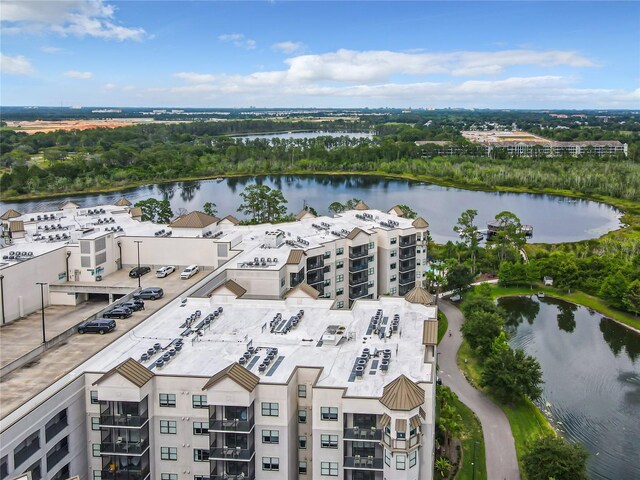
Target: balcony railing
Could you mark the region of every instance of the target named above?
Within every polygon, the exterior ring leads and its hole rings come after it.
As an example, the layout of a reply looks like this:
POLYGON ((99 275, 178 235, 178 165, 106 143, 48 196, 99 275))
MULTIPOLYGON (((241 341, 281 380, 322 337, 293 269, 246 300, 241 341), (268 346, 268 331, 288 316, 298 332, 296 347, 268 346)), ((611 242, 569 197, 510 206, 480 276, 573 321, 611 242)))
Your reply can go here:
POLYGON ((368 264, 365 262, 351 262, 349 270, 353 273, 368 269, 368 264))
POLYGON ((112 454, 135 455, 141 455, 149 447, 148 440, 145 440, 141 442, 128 442, 120 441, 112 442, 105 442, 101 443, 100 451, 102 455, 112 454))
POLYGON ((363 289, 353 290, 351 288, 349 291, 349 298, 354 300, 363 297, 367 296, 369 293, 368 288, 363 289))
POLYGON ((355 441, 380 441, 382 438, 382 430, 373 428, 375 429, 360 428, 356 427, 354 428, 346 428, 344 431, 344 440, 355 441))
POLYGON ((400 237, 399 246, 402 248, 404 248, 416 245, 416 237, 414 236, 411 236, 407 237, 400 237))
POLYGON ((410 271, 415 270, 416 263, 415 260, 407 260, 405 261, 401 261, 400 264, 400 269, 399 267, 400 272, 406 272, 410 271))
POLYGON ((254 450, 250 449, 246 449, 230 447, 225 448, 223 447, 221 448, 211 448, 210 451, 209 460, 224 460, 228 461, 232 460, 241 461, 249 461, 255 454, 254 450))
POLYGON ((367 248, 364 248, 360 249, 350 249, 349 254, 349 258, 352 259, 356 259, 364 257, 368 255, 368 250, 367 248))
POLYGON ((415 283, 415 279, 416 280, 414 276, 409 276, 405 277, 401 276, 399 280, 399 285, 407 285, 413 283, 415 283))
POLYGON ((148 415, 141 416, 135 415, 128 415, 101 415, 99 422, 100 426, 109 428, 112 427, 128 427, 139 428, 143 426, 148 420, 148 415))
POLYGON ((146 467, 142 469, 126 469, 112 470, 108 468, 104 468, 101 473, 101 480, 144 480, 150 477, 150 471, 149 467, 146 467))
POLYGON ((209 420, 209 432, 231 432, 248 433, 252 431, 254 427, 254 423, 253 422, 237 420, 209 420))
POLYGON ((349 279, 349 283, 352 287, 353 286, 359 285, 367 282, 369 277, 369 275, 365 272, 362 273, 359 273, 350 275, 349 279))
POLYGON ((354 457, 344 457, 344 468, 358 469, 369 470, 383 470, 383 458, 365 457, 356 456, 354 457))
POLYGON ((317 269, 324 267, 324 262, 321 258, 320 260, 313 261, 311 262, 307 262, 307 271, 309 271, 317 269))

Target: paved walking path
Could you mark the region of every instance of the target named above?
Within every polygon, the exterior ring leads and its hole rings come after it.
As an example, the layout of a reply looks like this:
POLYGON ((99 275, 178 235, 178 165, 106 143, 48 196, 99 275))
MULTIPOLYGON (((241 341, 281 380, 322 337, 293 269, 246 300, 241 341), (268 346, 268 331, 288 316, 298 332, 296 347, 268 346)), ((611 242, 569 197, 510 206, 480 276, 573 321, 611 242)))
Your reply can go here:
POLYGON ((456 360, 457 352, 462 341, 460 330, 463 320, 463 316, 460 310, 448 301, 440 300, 439 307, 448 319, 449 330, 453 335, 445 334, 438 348, 439 357, 438 361, 439 375, 445 385, 458 395, 459 399, 477 415, 482 426, 486 455, 487 476, 488 480, 520 480, 514 441, 508 419, 502 410, 490 399, 484 394, 470 385, 457 366, 456 360))

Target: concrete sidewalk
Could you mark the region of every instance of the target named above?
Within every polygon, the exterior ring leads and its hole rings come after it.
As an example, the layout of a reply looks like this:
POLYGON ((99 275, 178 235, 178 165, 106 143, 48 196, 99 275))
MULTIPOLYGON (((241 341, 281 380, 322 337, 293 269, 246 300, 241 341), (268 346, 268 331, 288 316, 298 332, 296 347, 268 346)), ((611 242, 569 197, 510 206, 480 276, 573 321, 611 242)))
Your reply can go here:
POLYGON ((448 386, 458 395, 459 399, 477 415, 482 426, 485 445, 487 473, 487 478, 491 480, 520 480, 520 476, 516 453, 514 440, 508 420, 502 409, 483 393, 471 386, 457 366, 456 358, 458 350, 462 342, 462 336, 460 331, 463 321, 463 316, 460 310, 450 302, 442 300, 438 306, 447 317, 449 330, 452 336, 445 335, 438 347, 438 359, 439 375, 443 383, 448 386))

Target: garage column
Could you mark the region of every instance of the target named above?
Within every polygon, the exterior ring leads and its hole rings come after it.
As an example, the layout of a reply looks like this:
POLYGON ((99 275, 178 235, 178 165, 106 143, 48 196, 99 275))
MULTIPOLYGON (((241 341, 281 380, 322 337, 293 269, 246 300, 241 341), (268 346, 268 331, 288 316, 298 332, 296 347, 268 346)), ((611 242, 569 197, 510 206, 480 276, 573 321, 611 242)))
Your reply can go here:
POLYGON ((109 298, 109 304, 113 303, 114 299, 113 298, 113 294, 111 293, 108 294, 109 298))

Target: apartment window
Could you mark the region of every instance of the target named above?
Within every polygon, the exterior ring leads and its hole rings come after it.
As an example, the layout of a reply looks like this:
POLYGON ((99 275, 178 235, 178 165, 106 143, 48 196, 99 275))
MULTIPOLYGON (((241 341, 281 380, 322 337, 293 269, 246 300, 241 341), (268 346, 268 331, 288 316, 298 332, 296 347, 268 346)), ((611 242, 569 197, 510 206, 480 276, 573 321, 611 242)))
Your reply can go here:
POLYGON ((160 433, 163 434, 176 434, 177 432, 177 422, 175 421, 164 420, 160 420, 160 433))
POLYGON ((392 237, 390 240, 390 244, 393 245, 397 244, 397 237, 392 237))
POLYGON ((100 444, 92 444, 92 456, 95 457, 99 457, 101 456, 100 451, 100 444))
POLYGON ((102 471, 100 470, 94 470, 93 473, 93 480, 102 480, 102 471))
POLYGON ((397 275, 391 275, 390 280, 391 282, 392 280, 392 282, 397 280, 397 275))
POLYGON ((385 463, 387 466, 391 466, 391 454, 389 450, 385 449, 384 450, 385 463))
POLYGON ((299 436, 298 441, 299 445, 299 449, 306 449, 307 447, 307 436, 299 436))
POLYGON ((301 398, 306 398, 307 396, 307 385, 303 384, 299 384, 298 387, 298 397, 301 398))
POLYGON ((397 287, 393 287, 390 289, 390 293, 393 295, 395 295, 397 292, 397 287))
POLYGON ((328 421, 337 421, 338 419, 338 408, 336 407, 321 407, 321 420, 328 421))
POLYGON ((374 248, 375 247, 374 242, 370 242, 368 245, 368 248, 369 250, 374 248))
POLYGON ((207 401, 207 396, 205 395, 193 395, 192 398, 192 404, 193 408, 208 408, 207 401))
POLYGON ((194 475, 194 480, 210 480, 210 476, 206 475, 194 475))
POLYGON ((344 301, 338 301, 337 304, 337 308, 344 308, 344 301))
POLYGON ((161 473, 161 480, 178 480, 178 474, 170 473, 161 473))
POLYGON ((406 456, 403 454, 398 454, 394 457, 396 457, 396 469, 399 470, 405 470, 406 468, 406 456))
POLYGON ((370 275, 374 274, 374 268, 369 268, 368 270, 368 274, 370 275))
POLYGON ((397 268, 397 264, 395 263, 391 263, 390 265, 390 269, 392 269, 392 270, 397 268))
POLYGON ((207 422, 194 422, 193 425, 193 434, 196 435, 208 435, 209 423, 207 422))
POLYGON ((326 286, 329 286, 331 283, 331 279, 327 279, 324 281, 324 285, 326 286))
POLYGON ((326 476, 338 476, 338 463, 336 462, 321 462, 321 475, 326 476))
POLYGON ((275 471, 279 471, 279 458, 277 457, 262 457, 262 469, 264 470, 275 471))
POLYGON ((417 450, 416 450, 408 454, 409 463, 409 467, 411 468, 414 467, 417 463, 417 450))
POLYGON ((203 449, 195 448, 193 451, 194 455, 193 456, 195 462, 208 462, 209 460, 209 450, 207 449, 203 449))
POLYGON ((396 257, 397 255, 397 250, 395 249, 390 251, 390 257, 396 257))
POLYGON ((262 443, 271 444, 278 444, 279 442, 279 431, 277 430, 262 430, 262 443))
POLYGON ((174 394, 168 394, 160 393, 159 396, 159 405, 162 407, 176 407, 176 395, 174 394))
POLYGON ((339 282, 345 281, 344 280, 344 275, 342 274, 338 274, 340 275, 336 275, 336 283, 339 282))
POLYGON ((98 396, 98 392, 93 390, 91 391, 90 392, 90 398, 91 404, 99 404, 98 396))
POLYGON ((100 423, 99 417, 91 417, 91 429, 95 431, 101 430, 100 429, 99 421, 100 423))
POLYGON ((331 256, 331 251, 326 251, 324 254, 324 259, 329 259, 331 256))
POLYGON ((336 267, 334 268, 339 269, 344 267, 344 262, 342 261, 336 261, 336 267))
POLYGON ((304 424, 307 422, 307 411, 305 410, 299 410, 298 413, 298 422, 304 424))
POLYGON ((280 286, 281 288, 285 286, 285 278, 282 278, 280 282, 280 286))
POLYGON ((336 291, 336 295, 342 295, 344 293, 344 289, 342 288, 337 288, 336 291))
POLYGON ((161 460, 167 460, 176 461, 177 459, 177 447, 161 447, 161 460))
POLYGON ((342 255, 344 252, 344 248, 336 248, 336 255, 342 255))
POLYGON ((338 447, 338 435, 321 434, 321 448, 333 448, 337 449, 338 447))
POLYGON ((307 473, 307 462, 305 461, 300 461, 298 471, 299 469, 299 475, 306 475, 307 473))
POLYGON ((262 416, 279 416, 279 403, 262 402, 261 405, 262 412, 262 416))

